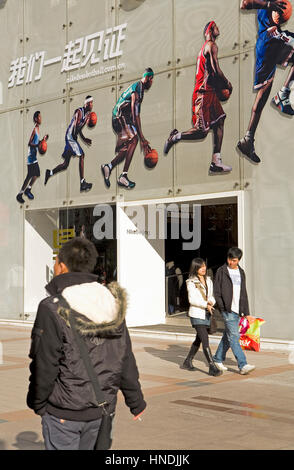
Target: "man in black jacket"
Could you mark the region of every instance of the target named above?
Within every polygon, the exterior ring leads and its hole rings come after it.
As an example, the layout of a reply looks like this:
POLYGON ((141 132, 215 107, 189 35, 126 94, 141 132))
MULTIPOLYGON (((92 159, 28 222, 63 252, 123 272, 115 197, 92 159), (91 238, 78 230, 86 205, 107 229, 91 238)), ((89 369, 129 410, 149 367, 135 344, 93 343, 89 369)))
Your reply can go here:
POLYGON ((227 256, 227 263, 220 267, 217 271, 214 283, 214 294, 218 308, 221 312, 224 321, 225 329, 217 350, 213 358, 216 365, 220 370, 228 370, 223 363, 225 360, 228 349, 231 348, 238 364, 240 374, 245 375, 255 369, 254 365, 247 364, 247 360, 239 342, 239 324, 240 316, 245 316, 249 315, 249 309, 245 275, 244 270, 239 266, 239 262, 242 256, 242 252, 237 246, 229 249, 227 256))
POLYGON ((94 245, 88 239, 74 238, 65 244, 61 249, 54 266, 54 278, 46 287, 50 296, 40 302, 32 333, 31 347, 29 356, 32 360, 30 366, 29 390, 26 404, 42 417, 42 427, 46 450, 93 450, 102 419, 102 407, 98 406, 92 384, 85 368, 69 322, 69 314, 73 316, 78 332, 84 340, 106 402, 105 408, 110 413, 114 413, 117 400, 117 394, 120 389, 131 412, 136 418, 142 413, 146 406, 141 389, 138 371, 132 349, 130 337, 125 323, 126 303, 126 292, 115 282, 106 287, 98 283, 95 275, 91 274, 96 264, 97 252, 94 245), (61 307, 59 296, 62 294, 70 308, 61 307))

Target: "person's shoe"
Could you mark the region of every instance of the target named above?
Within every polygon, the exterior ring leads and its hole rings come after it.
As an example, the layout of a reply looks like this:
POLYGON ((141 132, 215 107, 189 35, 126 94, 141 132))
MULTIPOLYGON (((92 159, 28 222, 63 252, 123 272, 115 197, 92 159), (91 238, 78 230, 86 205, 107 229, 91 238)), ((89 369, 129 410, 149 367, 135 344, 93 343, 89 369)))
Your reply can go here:
POLYGON ((196 370, 196 369, 193 365, 192 360, 193 358, 189 356, 187 356, 187 357, 183 363, 182 368, 187 370, 192 371, 196 370))
POLYGON ((221 362, 216 362, 214 361, 215 364, 218 369, 223 371, 227 371, 229 369, 221 362))
POLYGON ((242 375, 246 375, 248 374, 256 368, 256 366, 248 364, 247 364, 241 369, 240 370, 240 374, 242 375))
POLYGON ((118 185, 127 189, 133 189, 135 187, 136 183, 132 181, 129 180, 126 174, 121 174, 118 179, 117 181, 118 185))
POLYGON ((17 194, 16 199, 20 204, 24 204, 25 202, 25 201, 22 196, 22 193, 18 193, 20 194, 17 194))
POLYGON ((194 366, 193 365, 192 361, 196 354, 199 348, 199 346, 194 346, 196 345, 192 344, 189 352, 182 366, 182 368, 187 370, 192 371, 196 370, 194 366))
POLYGON ((237 146, 241 153, 247 157, 250 161, 254 163, 258 163, 262 160, 256 155, 254 145, 254 139, 250 139, 250 138, 246 136, 238 142, 237 146))
POLYGON ((232 169, 232 167, 224 164, 223 165, 221 157, 218 157, 216 161, 217 162, 211 162, 209 170, 209 174, 217 174, 230 172, 232 169))
POLYGON ((92 183, 88 183, 84 180, 80 185, 80 191, 87 191, 91 190, 92 186, 92 183))
POLYGON ((111 170, 108 164, 105 164, 101 165, 101 170, 104 180, 105 184, 109 189, 110 185, 110 181, 109 179, 111 172, 111 170))
POLYGON ((272 99, 272 103, 283 113, 292 116, 294 115, 294 111, 291 105, 289 98, 290 93, 286 93, 288 94, 283 98, 281 98, 280 93, 279 91, 272 99))
POLYGON ((209 375, 215 376, 219 376, 222 375, 223 371, 218 368, 214 362, 213 359, 211 352, 210 347, 203 349, 203 351, 209 366, 209 375))
POLYGON ((48 169, 46 169, 45 176, 44 185, 46 185, 48 181, 48 179, 49 179, 51 175, 50 174, 50 170, 48 169))
POLYGON ((166 154, 167 155, 170 149, 177 141, 172 138, 178 133, 178 131, 177 129, 173 129, 175 130, 171 131, 170 135, 166 141, 164 145, 164 154, 166 154))
POLYGON ((25 195, 31 200, 35 199, 34 198, 34 196, 31 192, 29 188, 27 188, 24 192, 25 195))

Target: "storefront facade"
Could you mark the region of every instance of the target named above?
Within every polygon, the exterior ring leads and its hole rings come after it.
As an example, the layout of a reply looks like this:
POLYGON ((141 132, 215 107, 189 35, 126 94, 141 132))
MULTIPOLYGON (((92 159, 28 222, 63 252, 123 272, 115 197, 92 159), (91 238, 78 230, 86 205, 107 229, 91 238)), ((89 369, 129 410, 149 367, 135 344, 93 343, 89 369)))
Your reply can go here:
MULTIPOLYGON (((225 262, 226 247, 237 244, 245 252, 241 264, 246 270, 251 313, 264 319, 263 336, 276 339, 293 340, 294 322, 290 321, 294 254, 292 243, 294 233, 293 196, 292 120, 280 113, 267 101, 256 135, 256 151, 262 162, 254 166, 236 150, 237 141, 245 134, 255 96, 253 84, 257 27, 255 11, 240 11, 240 0, 82 0, 9 0, 0 4, 2 59, 0 65, 0 120, 2 181, 0 194, 1 252, 0 320, 33 321, 39 301, 45 296, 44 286, 52 276, 54 259, 62 243, 72 236, 81 235, 94 240, 99 254, 97 273, 108 280, 117 279, 128 289, 130 301, 127 319, 129 325, 147 325, 166 322, 165 267, 171 257, 186 261, 180 269, 187 270, 191 259, 199 255, 207 259, 213 269, 225 262), (208 171, 212 152, 212 135, 198 142, 178 142, 166 156, 162 148, 172 129, 185 130, 191 128, 191 105, 197 56, 204 42, 203 29, 213 19, 221 30, 217 40, 219 65, 234 87, 232 94, 222 105, 226 114, 222 152, 223 161, 233 169, 227 174, 210 175, 208 171), (109 189, 105 186, 100 167, 115 157, 116 138, 111 125, 113 107, 124 90, 140 79, 148 66, 155 72, 152 87, 145 92, 140 115, 144 136, 158 153, 158 162, 154 168, 147 168, 138 143, 128 173, 129 179, 137 183, 133 189, 127 190, 116 183, 123 170, 124 161, 112 171, 109 189), (85 153, 85 180, 93 184, 91 191, 80 192, 79 158, 72 158, 67 169, 55 175, 44 185, 45 171, 61 164, 66 130, 76 109, 82 106, 87 95, 93 96, 93 109, 98 117, 96 127, 83 129, 84 135, 93 140, 90 147, 79 141, 85 153), (33 116, 37 110, 41 112, 40 136, 49 135, 47 152, 38 156, 41 175, 33 186, 34 199, 21 204, 15 199, 27 174, 28 142, 34 125, 33 116), (180 235, 181 246, 166 243, 166 230, 160 231, 160 212, 169 224, 174 216, 178 225, 186 223, 180 217, 186 210, 189 223, 180 235)), ((287 71, 278 67, 271 95, 282 86, 287 71)), ((287 24, 287 29, 294 29, 293 16, 287 24)))

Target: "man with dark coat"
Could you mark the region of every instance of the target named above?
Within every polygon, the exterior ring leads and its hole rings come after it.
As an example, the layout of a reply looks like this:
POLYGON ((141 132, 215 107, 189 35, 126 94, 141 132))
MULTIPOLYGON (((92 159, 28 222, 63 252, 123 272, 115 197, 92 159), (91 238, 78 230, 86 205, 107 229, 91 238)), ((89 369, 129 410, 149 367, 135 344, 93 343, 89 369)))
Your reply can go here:
POLYGON ((126 305, 126 292, 115 282, 106 287, 98 283, 95 275, 91 274, 96 264, 97 252, 95 247, 88 239, 74 238, 62 246, 54 266, 54 278, 46 287, 50 296, 40 302, 32 332, 30 374, 27 404, 34 412, 42 417, 42 427, 46 450, 93 450, 100 426, 103 410, 96 400, 93 387, 86 370, 69 321, 69 315, 73 315, 76 328, 85 343, 106 402, 105 408, 108 413, 114 413, 117 400, 117 394, 120 389, 131 412, 136 418, 142 413, 146 406, 141 389, 138 371, 125 321, 126 305), (60 293, 70 307, 66 308, 60 304, 60 293))
POLYGON ((243 269, 238 265, 243 253, 239 248, 233 247, 228 250, 227 257, 227 262, 217 270, 214 282, 214 296, 218 307, 221 312, 224 322, 225 329, 217 350, 213 358, 216 365, 222 371, 228 370, 223 363, 225 360, 228 349, 231 348, 238 364, 240 374, 244 375, 250 373, 256 366, 248 364, 244 353, 239 342, 239 324, 240 316, 245 316, 249 315, 249 309, 245 273, 243 269))

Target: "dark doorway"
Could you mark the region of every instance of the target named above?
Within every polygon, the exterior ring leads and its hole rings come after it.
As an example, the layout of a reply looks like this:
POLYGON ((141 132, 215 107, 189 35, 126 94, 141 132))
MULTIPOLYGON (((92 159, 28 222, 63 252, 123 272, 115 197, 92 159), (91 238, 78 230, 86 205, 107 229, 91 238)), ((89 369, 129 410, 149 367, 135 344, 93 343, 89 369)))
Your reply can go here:
MULTIPOLYGON (((187 310, 189 305, 187 297, 186 284, 185 282, 188 276, 190 265, 193 258, 200 257, 206 260, 209 272, 212 278, 218 267, 222 265, 226 259, 226 253, 230 247, 238 245, 238 236, 237 203, 217 204, 205 204, 201 205, 201 242, 200 247, 196 250, 182 250, 183 238, 172 239, 170 235, 170 219, 167 220, 167 236, 165 242, 166 284, 166 313, 170 315, 182 312, 187 310)), ((192 228, 192 210, 190 224, 192 228)))
POLYGON ((75 235, 87 238, 94 243, 98 253, 97 263, 94 272, 98 277, 101 283, 106 284, 117 279, 117 251, 116 228, 116 208, 114 204, 112 207, 113 219, 113 229, 114 227, 113 239, 109 239, 97 240, 94 235, 93 230, 94 225, 98 218, 93 215, 93 207, 83 207, 68 209, 60 209, 59 214, 59 228, 74 229, 75 235))

